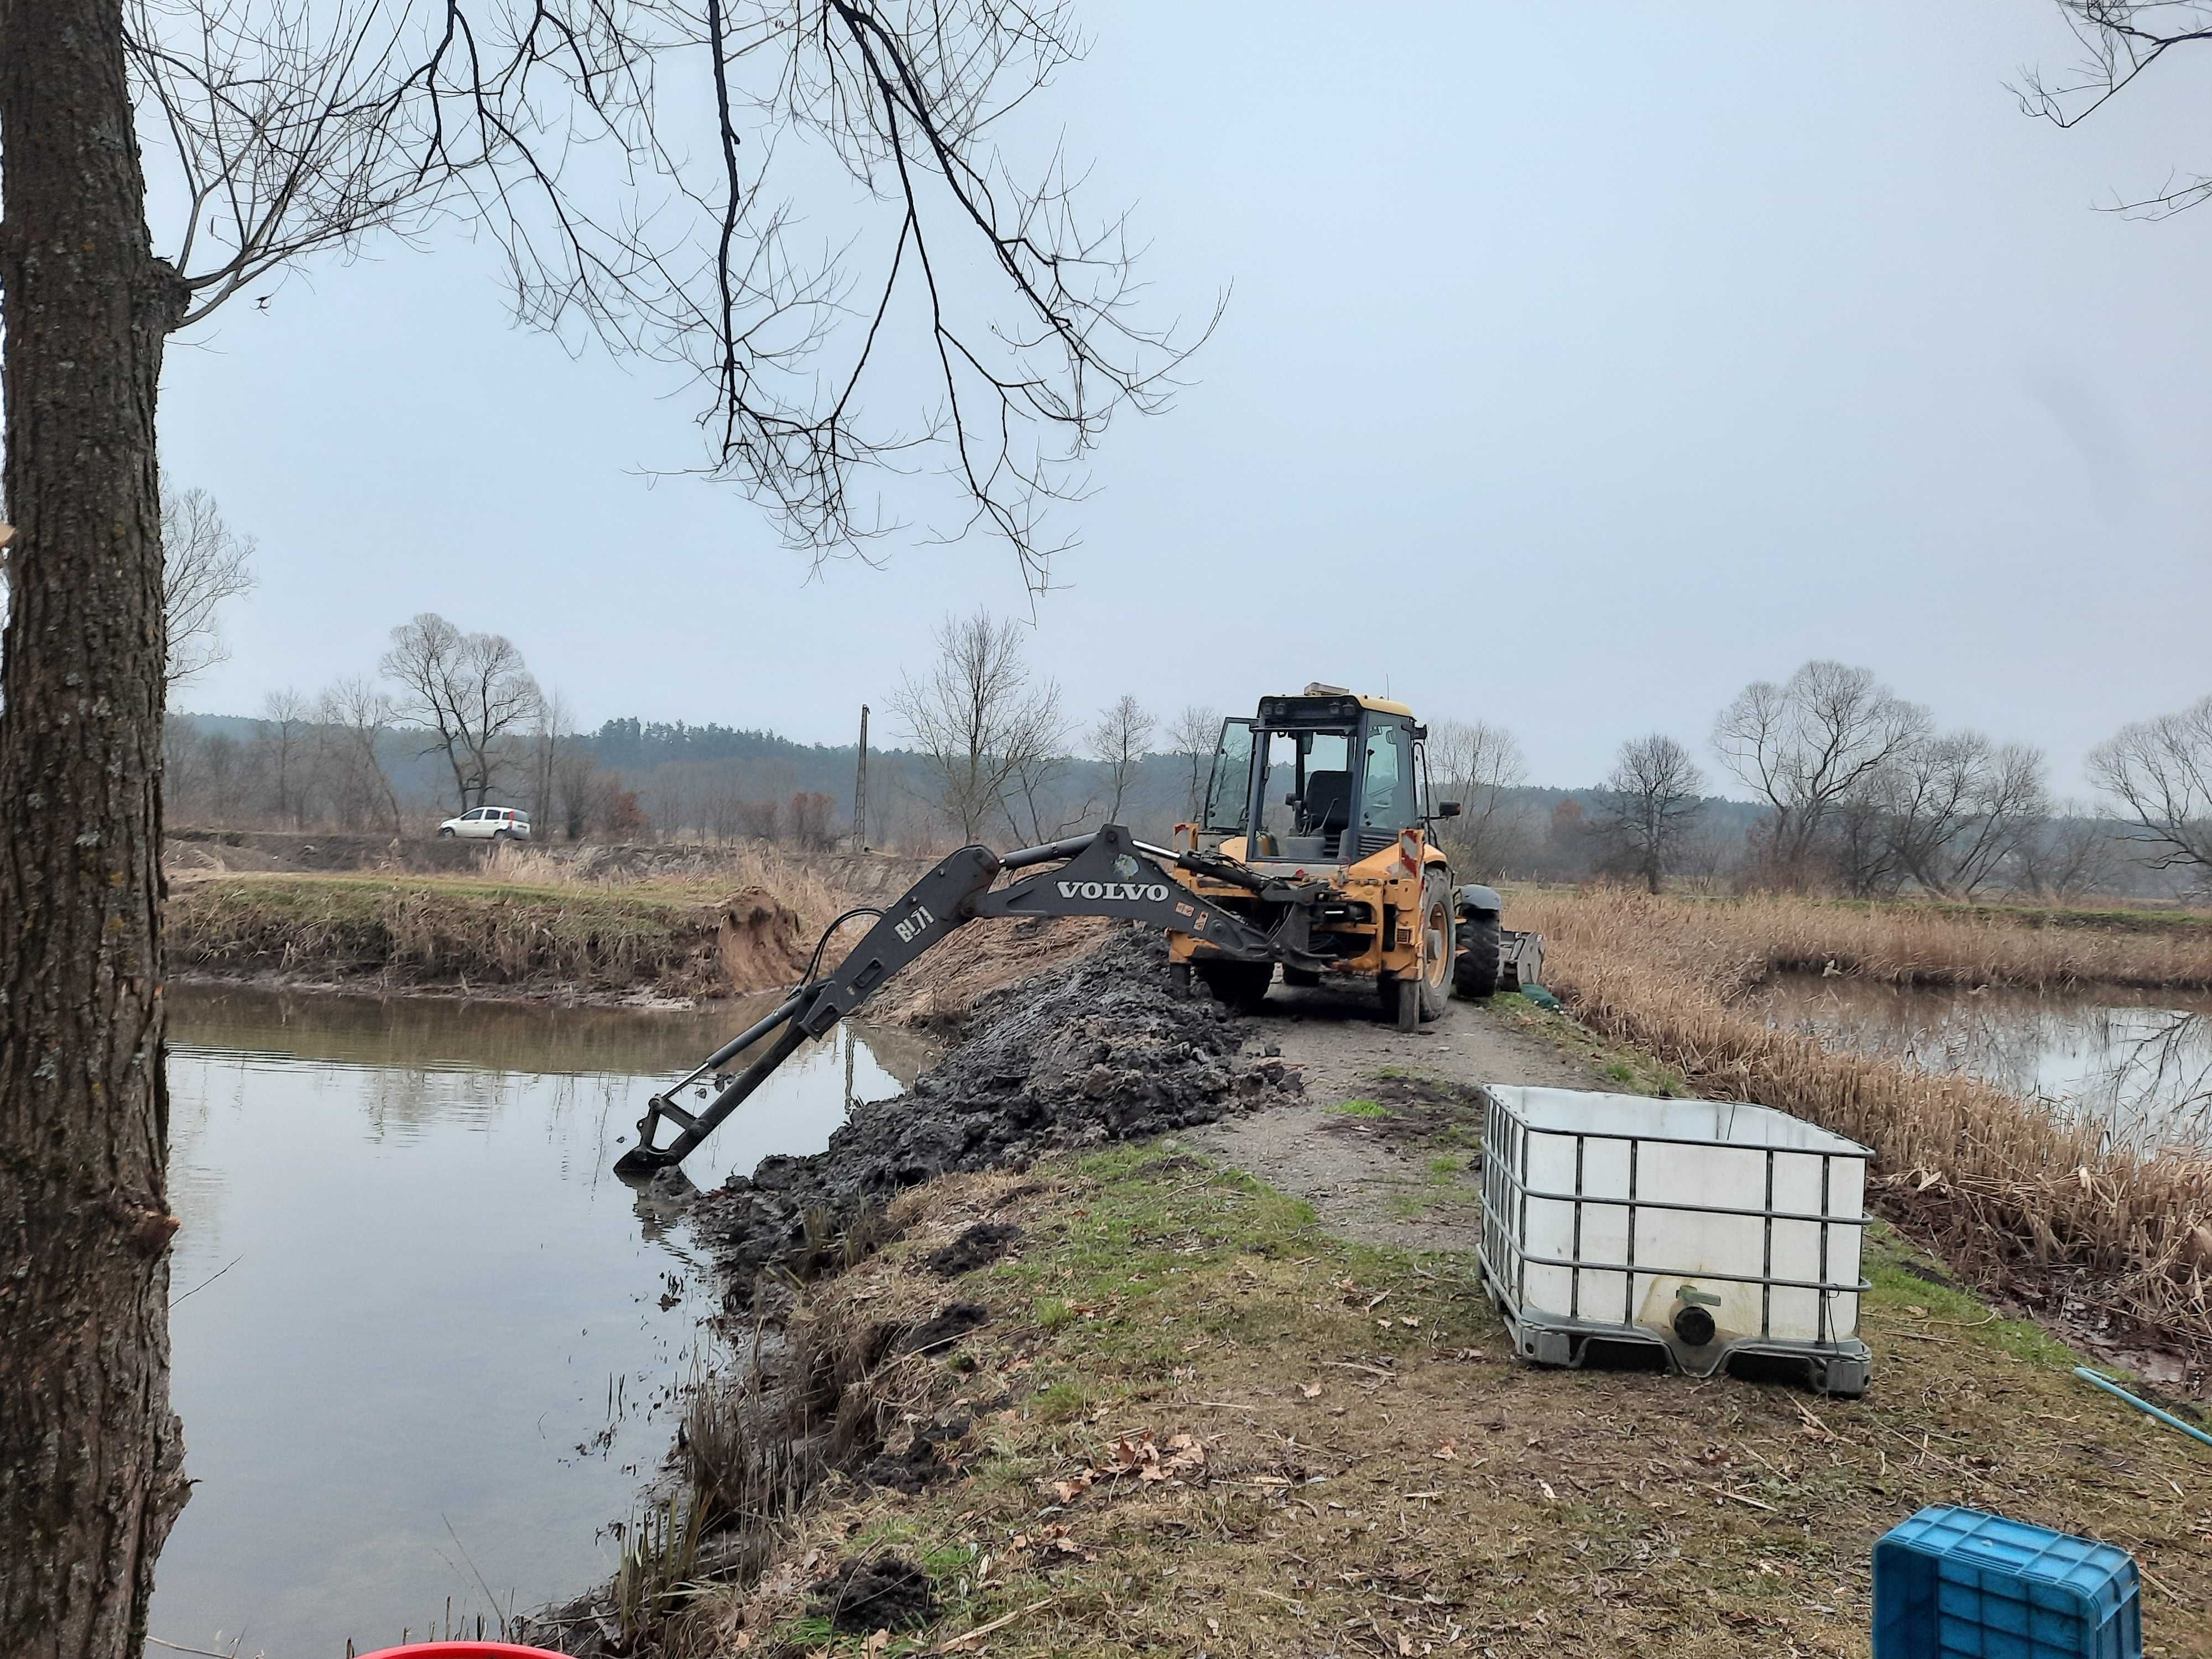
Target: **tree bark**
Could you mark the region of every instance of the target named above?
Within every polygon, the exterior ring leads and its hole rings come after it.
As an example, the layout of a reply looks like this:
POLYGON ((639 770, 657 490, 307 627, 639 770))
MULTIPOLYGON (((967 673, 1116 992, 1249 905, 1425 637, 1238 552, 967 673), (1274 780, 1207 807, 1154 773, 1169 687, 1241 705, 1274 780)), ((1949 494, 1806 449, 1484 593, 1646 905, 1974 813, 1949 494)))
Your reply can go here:
POLYGON ((168 1245, 177 1224, 167 1204, 158 785, 165 648, 154 420, 164 337, 184 313, 182 283, 150 252, 117 0, 0 0, 0 320, 4 320, 5 495, 17 530, 0 703, 0 1653, 25 1659, 110 1659, 142 1651, 156 1556, 185 1495, 181 1429, 169 1406, 168 1245))

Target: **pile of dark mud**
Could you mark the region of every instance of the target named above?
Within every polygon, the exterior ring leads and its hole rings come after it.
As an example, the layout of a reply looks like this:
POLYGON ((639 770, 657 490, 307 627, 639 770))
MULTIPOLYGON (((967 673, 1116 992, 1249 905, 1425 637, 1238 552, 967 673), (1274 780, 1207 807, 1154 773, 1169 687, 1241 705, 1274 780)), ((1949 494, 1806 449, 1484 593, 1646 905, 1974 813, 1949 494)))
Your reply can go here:
POLYGON ((947 1173, 1023 1168, 1042 1153, 1170 1133, 1303 1093, 1302 1076, 1251 1036, 1252 1028, 1205 996, 1178 1000, 1169 993, 1166 945, 1161 936, 1129 928, 1074 964, 996 990, 975 1003, 966 1038, 902 1097, 859 1106, 821 1154, 766 1158, 750 1177, 737 1176, 695 1201, 694 1225, 716 1252, 735 1300, 746 1299, 757 1276, 883 1206, 901 1190, 947 1173))

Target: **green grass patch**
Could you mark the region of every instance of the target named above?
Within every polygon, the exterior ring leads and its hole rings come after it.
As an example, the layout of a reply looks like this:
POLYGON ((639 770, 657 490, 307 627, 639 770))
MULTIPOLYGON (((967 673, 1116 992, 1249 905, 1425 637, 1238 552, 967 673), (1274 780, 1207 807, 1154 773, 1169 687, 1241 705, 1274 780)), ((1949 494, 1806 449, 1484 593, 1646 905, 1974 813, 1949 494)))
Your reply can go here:
POLYGON ((1941 1271, 1930 1258, 1912 1249, 1890 1227, 1878 1222, 1869 1229, 1862 1268, 1872 1288, 1865 1298, 1865 1316, 1893 1318, 1915 1338, 1933 1338, 1943 1342, 1965 1342, 1995 1349, 2028 1363, 2069 1370, 2083 1361, 2068 1345, 2033 1322, 2002 1317, 1967 1291, 1929 1277, 1941 1271))
POLYGON ((1378 1119, 1392 1115, 1389 1108, 1371 1098, 1355 1097, 1327 1108, 1332 1113, 1357 1118, 1378 1119))

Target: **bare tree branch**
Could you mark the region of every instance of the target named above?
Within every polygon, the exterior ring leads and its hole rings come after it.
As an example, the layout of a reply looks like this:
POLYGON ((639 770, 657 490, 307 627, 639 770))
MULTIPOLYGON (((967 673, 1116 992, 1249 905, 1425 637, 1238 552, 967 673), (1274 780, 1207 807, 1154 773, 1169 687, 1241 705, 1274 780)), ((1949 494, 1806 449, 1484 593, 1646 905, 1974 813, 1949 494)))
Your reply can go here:
POLYGON ((817 560, 854 551, 896 526, 854 493, 860 473, 935 465, 966 504, 943 537, 982 526, 1011 545, 1033 591, 1050 581, 1049 505, 1084 494, 1083 461, 1118 410, 1164 408, 1182 364, 1206 332, 1144 325, 1126 216, 1085 220, 1062 155, 1024 181, 988 135, 1085 50, 1064 0, 127 0, 130 62, 148 143, 165 157, 163 234, 191 296, 184 325, 322 255, 358 256, 383 234, 417 241, 443 223, 463 222, 500 248, 517 316, 564 339, 667 367, 697 395, 707 454, 691 471, 734 484, 771 511, 789 543, 817 560), (852 222, 826 253, 801 255, 786 178, 852 222), (934 390, 920 403, 884 411, 919 368, 934 390), (854 203, 822 191, 825 163, 860 188, 854 203), (711 164, 694 161, 702 110, 712 123, 711 164))
MULTIPOLYGON (((2212 4, 2203 0, 2055 0, 2084 53, 2075 64, 2055 74, 2025 67, 2013 88, 2025 112, 2065 130, 2081 125, 2175 50, 2212 41, 2212 4)), ((2161 188, 2146 196, 2115 201, 2108 210, 2152 219, 2163 218, 2199 204, 2212 195, 2212 176, 2172 175, 2161 188)))

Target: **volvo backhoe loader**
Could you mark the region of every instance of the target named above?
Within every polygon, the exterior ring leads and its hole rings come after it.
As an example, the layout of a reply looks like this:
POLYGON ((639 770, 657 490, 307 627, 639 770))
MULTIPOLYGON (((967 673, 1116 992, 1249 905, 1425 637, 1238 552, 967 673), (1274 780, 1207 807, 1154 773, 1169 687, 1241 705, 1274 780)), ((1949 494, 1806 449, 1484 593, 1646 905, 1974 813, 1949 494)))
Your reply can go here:
POLYGON ((1194 975, 1219 1000, 1248 1011, 1263 1000, 1279 966, 1287 984, 1316 985, 1328 978, 1371 982, 1401 1030, 1439 1016, 1450 988, 1473 997, 1536 978, 1539 945, 1534 935, 1501 934, 1499 896, 1486 886, 1453 887, 1448 859, 1432 833, 1460 805, 1431 801, 1423 728, 1405 705, 1312 684, 1301 696, 1263 698, 1255 718, 1224 721, 1199 822, 1177 826, 1173 848, 1139 841, 1122 825, 1002 856, 975 845, 950 854, 884 911, 849 911, 826 931, 805 980, 781 1005, 648 1103, 637 1142, 616 1164, 618 1173, 639 1176, 678 1164, 805 1041, 823 1035, 899 971, 970 921, 1000 917, 1099 916, 1132 920, 1166 930, 1176 990, 1187 993, 1194 975), (824 945, 844 921, 872 913, 878 919, 836 969, 817 975, 824 945), (711 1078, 721 1086, 696 1115, 675 1103, 680 1091, 711 1078), (724 1084, 724 1067, 757 1047, 750 1064, 724 1084), (664 1123, 677 1132, 659 1145, 664 1123))

